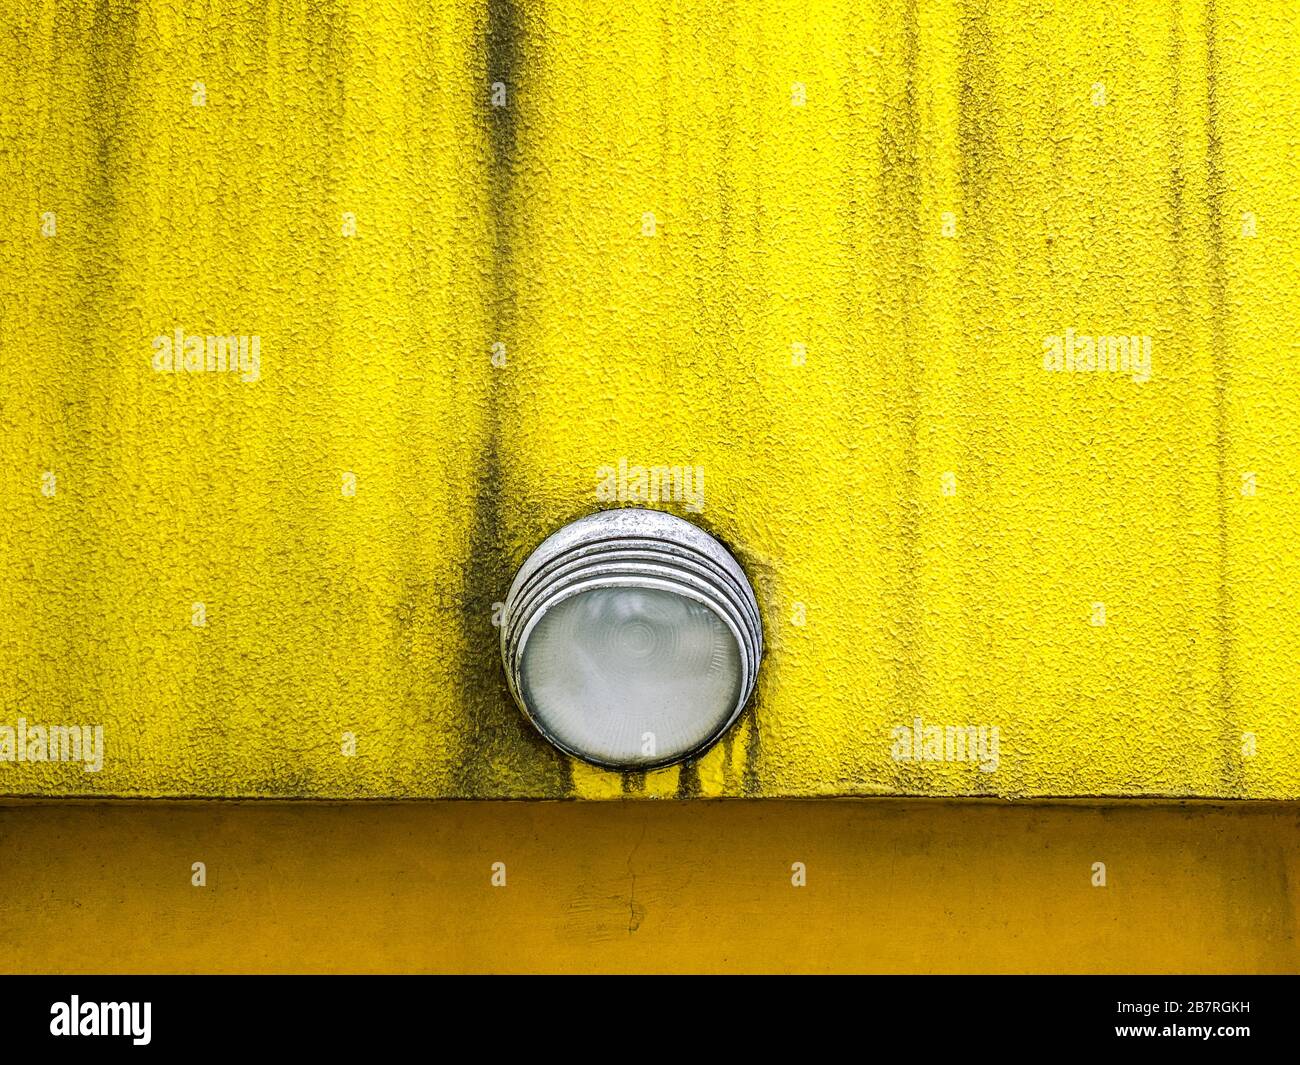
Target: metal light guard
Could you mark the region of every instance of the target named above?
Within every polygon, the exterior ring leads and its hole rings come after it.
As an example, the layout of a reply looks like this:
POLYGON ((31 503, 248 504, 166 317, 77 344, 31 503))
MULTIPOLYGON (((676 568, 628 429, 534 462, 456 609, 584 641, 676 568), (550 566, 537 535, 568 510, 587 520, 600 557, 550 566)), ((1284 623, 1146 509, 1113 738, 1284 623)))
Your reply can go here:
POLYGON ((615 770, 630 766, 601 761, 558 740, 528 707, 522 695, 521 673, 526 643, 536 624, 549 609, 577 594, 600 588, 630 587, 665 590, 692 600, 710 609, 730 630, 738 646, 742 672, 737 701, 727 720, 695 749, 657 760, 633 763, 636 769, 655 768, 681 761, 713 745, 738 718, 753 691, 763 650, 761 621, 754 591, 737 561, 716 539, 689 522, 663 512, 634 508, 605 511, 585 517, 558 530, 539 545, 519 569, 506 598, 501 621, 501 653, 511 694, 528 719, 552 744, 583 760, 615 770))

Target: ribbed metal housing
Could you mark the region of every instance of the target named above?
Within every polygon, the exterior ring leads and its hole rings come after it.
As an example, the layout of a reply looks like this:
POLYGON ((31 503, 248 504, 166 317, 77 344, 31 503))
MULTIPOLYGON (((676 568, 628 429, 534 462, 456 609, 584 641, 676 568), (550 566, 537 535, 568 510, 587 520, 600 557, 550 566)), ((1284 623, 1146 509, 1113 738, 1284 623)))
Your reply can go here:
POLYGON ((576 757, 612 768, 622 768, 600 761, 557 740, 522 698, 521 667, 529 635, 546 612, 572 596, 594 589, 618 587, 657 589, 684 596, 712 610, 732 633, 739 650, 742 676, 737 703, 724 723, 697 748, 656 762, 637 762, 639 770, 677 762, 713 744, 736 721, 754 688, 763 650, 761 621, 754 592, 740 565, 716 539, 689 522, 664 512, 628 508, 600 512, 575 521, 552 534, 533 552, 518 571, 507 596, 501 621, 501 652, 511 694, 530 721, 552 743, 576 757))

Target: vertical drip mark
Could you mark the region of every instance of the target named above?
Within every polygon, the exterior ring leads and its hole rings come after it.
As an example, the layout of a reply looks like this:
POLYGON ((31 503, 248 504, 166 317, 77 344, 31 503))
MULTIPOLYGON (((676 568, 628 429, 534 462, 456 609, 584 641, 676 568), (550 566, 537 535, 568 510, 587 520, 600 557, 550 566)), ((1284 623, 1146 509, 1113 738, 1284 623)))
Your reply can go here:
MULTIPOLYGON (((1185 236, 1185 184, 1183 148, 1185 137, 1182 120, 1181 69, 1183 58, 1183 42, 1181 28, 1181 0, 1171 0, 1170 11, 1171 30, 1169 56, 1171 87, 1169 110, 1170 176, 1169 192, 1173 266, 1171 280, 1178 322, 1190 322, 1193 316, 1185 279, 1187 275, 1185 236)), ((1179 602, 1178 630, 1184 634, 1174 668, 1175 674, 1172 681, 1171 702, 1182 716, 1193 711, 1194 671, 1197 655, 1196 638, 1187 599, 1179 602)), ((1187 499, 1184 493, 1173 493, 1178 529, 1185 538, 1192 525, 1187 499)), ((1196 555, 1195 546, 1184 540, 1189 556, 1196 555)), ((1186 344, 1186 334, 1179 340, 1186 344)))
POLYGON ((698 798, 701 793, 701 785, 697 761, 692 759, 682 763, 679 772, 679 778, 676 797, 680 799, 698 798))
MULTIPOLYGON (((81 336, 91 357, 66 361, 59 369, 60 411, 49 437, 50 455, 74 459, 81 467, 80 479, 93 497, 96 483, 116 464, 114 452, 122 443, 110 429, 120 361, 110 349, 105 323, 120 322, 132 312, 121 287, 123 212, 118 190, 135 165, 131 150, 135 129, 138 10, 131 4, 120 9, 106 0, 97 0, 87 43, 80 39, 79 17, 60 6, 54 13, 53 49, 75 40, 78 57, 89 69, 76 135, 85 132, 93 155, 84 186, 86 222, 80 235, 69 234, 74 290, 67 301, 75 308, 62 332, 81 336)), ((76 671, 54 670, 55 696, 63 707, 75 706, 83 699, 83 680, 95 677, 114 622, 107 605, 113 597, 92 594, 94 585, 114 584, 104 557, 115 536, 103 525, 102 510, 92 506, 81 509, 76 520, 58 524, 63 541, 57 553, 61 570, 74 558, 81 564, 64 571, 66 584, 86 606, 68 628, 63 647, 83 663, 76 671), (90 576, 104 574, 102 582, 90 576)), ((46 105, 51 115, 60 115, 64 99, 80 97, 80 92, 55 83, 52 76, 46 105)), ((52 173, 62 171, 62 165, 47 158, 52 173)), ((69 193, 81 184, 78 176, 69 187, 69 193)), ((57 136, 44 143, 59 144, 57 136)))
POLYGON ((493 366, 487 358, 492 344, 501 341, 512 351, 516 311, 513 241, 517 203, 515 191, 519 127, 519 90, 523 79, 522 12, 514 0, 488 0, 483 49, 485 81, 478 87, 479 111, 489 148, 487 205, 491 252, 487 322, 491 333, 479 352, 470 353, 487 376, 482 398, 483 444, 478 457, 478 482, 470 530, 461 626, 467 655, 462 667, 466 718, 456 776, 456 794, 467 797, 500 794, 543 797, 573 794, 572 768, 567 758, 536 733, 510 699, 500 661, 497 631, 482 603, 504 599, 512 574, 513 559, 503 523, 510 517, 505 504, 506 472, 503 450, 502 405, 507 402, 504 370, 493 366))
POLYGON ((918 604, 920 573, 920 487, 918 465, 921 367, 918 360, 915 332, 917 306, 924 283, 920 227, 921 195, 918 161, 919 150, 917 89, 919 36, 916 0, 909 0, 903 14, 903 93, 897 116, 888 122, 882 136, 883 230, 897 234, 888 252, 893 264, 889 287, 895 294, 890 310, 896 319, 901 348, 901 381, 888 380, 901 421, 898 431, 898 485, 894 491, 896 560, 890 594, 896 643, 894 678, 896 705, 910 717, 921 685, 918 604))
POLYGON ((1225 357, 1227 304, 1222 223, 1224 180, 1218 97, 1217 10, 1215 0, 1208 0, 1205 11, 1206 57, 1206 135, 1208 258, 1211 357, 1214 375, 1218 561, 1216 619, 1218 652, 1217 669, 1217 700, 1221 716, 1220 759, 1221 778, 1228 790, 1239 795, 1241 791, 1240 761, 1230 756, 1240 738, 1233 711, 1234 693, 1233 605, 1229 569, 1230 535, 1228 503, 1229 477, 1228 467, 1229 431, 1227 406, 1229 362, 1225 357))
POLYGON ((722 744, 724 752, 723 761, 723 786, 724 794, 730 794, 734 788, 734 743, 735 725, 723 735, 722 744))
POLYGON ((978 667, 994 641, 984 604, 991 592, 997 569, 988 529, 995 524, 998 472, 996 432, 988 413, 999 409, 996 361, 987 356, 1006 320, 1004 290, 1008 255, 993 206, 1007 201, 998 179, 1004 167, 998 132, 1001 115, 996 57, 1000 44, 988 22, 988 4, 982 0, 966 0, 960 13, 957 177, 960 197, 961 251, 968 302, 963 314, 978 359, 958 361, 956 374, 961 402, 961 443, 965 450, 960 460, 970 488, 959 519, 970 568, 960 590, 963 641, 967 652, 962 663, 964 702, 979 721, 998 720, 1002 709, 993 680, 978 667))
POLYGON ((760 723, 762 719, 761 708, 761 688, 756 688, 751 698, 750 705, 746 713, 748 718, 744 754, 743 774, 741 791, 743 796, 748 797, 759 796, 762 792, 762 747, 760 723))
POLYGON ((89 314, 103 315, 101 303, 118 291, 115 276, 120 266, 116 213, 118 208, 115 182, 127 167, 123 160, 129 155, 125 142, 129 136, 128 119, 136 45, 136 8, 128 7, 117 13, 110 4, 101 0, 96 5, 92 24, 90 56, 91 76, 88 80, 88 121, 94 136, 94 165, 87 200, 97 216, 99 233, 105 235, 105 241, 97 250, 102 258, 87 257, 95 267, 84 272, 89 314), (105 261, 114 268, 112 273, 103 268, 105 261))
MULTIPOLYGON (((95 5, 87 57, 90 70, 87 85, 85 118, 94 154, 86 191, 87 209, 95 219, 75 259, 80 266, 78 279, 77 326, 90 341, 96 359, 86 365, 89 371, 76 379, 75 402, 87 422, 104 424, 105 411, 90 409, 93 401, 105 402, 104 389, 95 382, 111 379, 115 360, 105 348, 103 323, 122 319, 120 276, 122 269, 120 206, 118 200, 118 186, 135 165, 131 153, 134 68, 137 56, 137 9, 131 5, 120 10, 103 0, 95 5)), ((51 113, 57 113, 57 104, 50 100, 51 113)))

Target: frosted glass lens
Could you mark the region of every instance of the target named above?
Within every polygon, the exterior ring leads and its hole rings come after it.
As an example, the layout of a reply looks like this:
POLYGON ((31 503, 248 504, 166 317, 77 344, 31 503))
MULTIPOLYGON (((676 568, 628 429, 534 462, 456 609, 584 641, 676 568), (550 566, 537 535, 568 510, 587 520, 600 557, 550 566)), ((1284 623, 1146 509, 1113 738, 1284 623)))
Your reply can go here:
POLYGON ((544 729, 566 746, 596 761, 625 764, 661 762, 687 753, 713 737, 729 721, 740 694, 743 672, 735 637, 713 611, 684 596, 657 589, 611 588, 581 592, 545 612, 526 642, 521 670, 522 695, 544 729))

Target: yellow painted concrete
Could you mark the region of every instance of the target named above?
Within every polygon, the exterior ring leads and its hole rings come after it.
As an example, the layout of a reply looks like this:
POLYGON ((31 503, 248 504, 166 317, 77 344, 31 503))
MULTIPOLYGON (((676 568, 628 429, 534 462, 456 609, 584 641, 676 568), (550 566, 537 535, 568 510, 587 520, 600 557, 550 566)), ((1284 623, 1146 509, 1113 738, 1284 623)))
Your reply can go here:
POLYGON ((0 807, 0 968, 7 972, 1073 972, 1292 973, 1300 971, 1300 819, 1292 806, 1094 807, 892 801, 867 802, 606 803, 452 803, 385 805, 122 804, 0 807), (1106 864, 1106 887, 1092 887, 1095 862, 1106 864), (807 886, 792 886, 793 863, 803 862, 807 886), (206 865, 206 887, 193 887, 192 866, 206 865), (504 887, 492 886, 493 864, 504 863, 504 887))
POLYGON ((1175 4, 811 0, 539 0, 87 4, 0 0, 0 724, 103 724, 105 767, 0 762, 0 795, 324 797, 921 794, 1300 797, 1297 422, 1300 8, 1280 0, 1184 0, 1175 4), (535 736, 505 695, 491 615, 514 569, 545 534, 596 507, 597 469, 620 461, 705 468, 705 508, 695 519, 731 545, 756 581, 770 645, 752 712, 698 763, 638 777, 572 764, 535 736), (893 760, 890 729, 920 717, 929 724, 999 727, 1000 768, 893 760), (1152 375, 1047 373, 1043 340, 1066 332, 1151 336, 1152 375), (176 330, 260 337, 258 375, 155 373, 154 341, 176 330))

